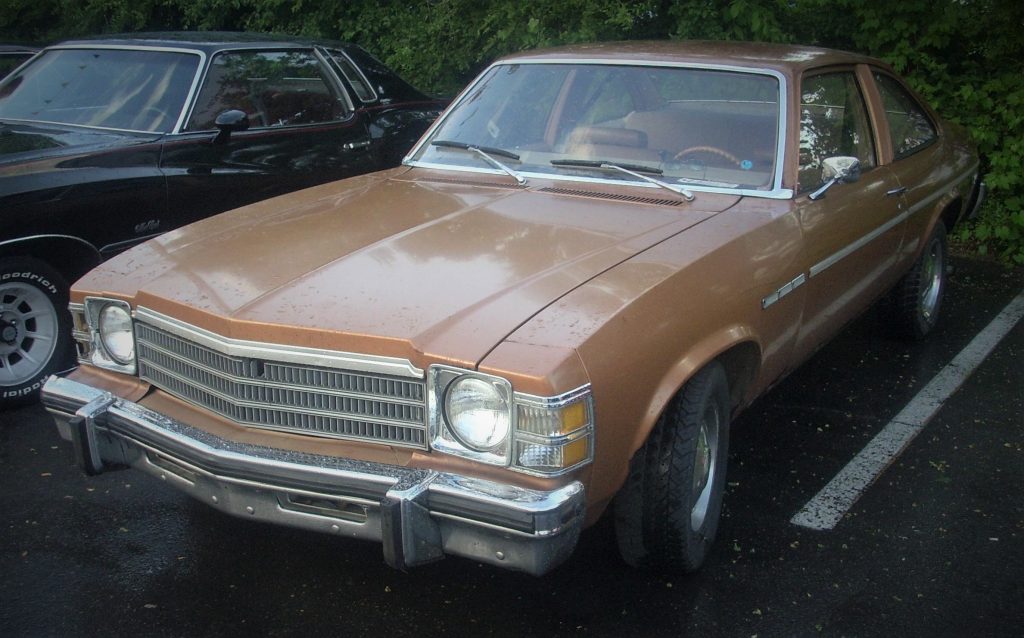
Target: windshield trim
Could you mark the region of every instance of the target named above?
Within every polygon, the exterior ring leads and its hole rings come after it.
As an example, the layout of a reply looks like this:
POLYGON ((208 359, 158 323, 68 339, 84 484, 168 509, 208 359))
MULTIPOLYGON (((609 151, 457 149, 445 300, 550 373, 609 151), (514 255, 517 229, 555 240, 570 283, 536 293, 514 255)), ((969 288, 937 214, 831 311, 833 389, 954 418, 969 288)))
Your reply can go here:
MULTIPOLYGON (((196 68, 190 87, 174 125, 169 131, 149 131, 77 124, 55 121, 36 119, 12 119, 8 121, 46 124, 95 130, 150 135, 169 135, 178 134, 184 125, 185 117, 198 91, 199 83, 206 65, 207 55, 203 50, 178 47, 119 45, 105 45, 73 44, 48 47, 34 56, 30 61, 50 51, 69 50, 112 50, 145 51, 191 54, 199 57, 199 63, 196 68)), ((16 73, 12 72, 0 82, 0 88, 10 81, 16 73)))
MULTIPOLYGON (((518 171, 521 176, 544 180, 623 186, 659 190, 663 187, 643 181, 621 179, 564 175, 553 173, 542 173, 530 171, 518 171)), ((739 187, 735 188, 716 187, 690 183, 666 183, 676 185, 694 193, 698 192, 748 196, 769 199, 786 200, 794 198, 792 189, 760 190, 739 187)), ((417 161, 405 159, 402 165, 418 168, 442 170, 508 177, 505 173, 495 169, 417 161)))
MULTIPOLYGON (((788 131, 788 83, 785 74, 773 69, 724 64, 595 58, 549 58, 551 59, 502 60, 491 64, 455 98, 444 112, 427 130, 402 161, 402 165, 465 172, 481 172, 499 174, 495 171, 484 170, 454 165, 424 162, 413 159, 431 140, 434 134, 473 91, 495 68, 506 66, 531 65, 592 65, 678 68, 734 72, 770 76, 778 82, 778 103, 779 111, 776 135, 775 164, 773 179, 769 190, 733 189, 700 186, 687 184, 686 188, 692 191, 738 194, 773 199, 792 199, 794 195, 792 189, 783 188, 784 154, 788 131)), ((591 181, 583 178, 570 178, 520 171, 523 176, 581 181, 591 181)), ((620 180, 597 180, 597 183, 623 184, 637 184, 620 180)))

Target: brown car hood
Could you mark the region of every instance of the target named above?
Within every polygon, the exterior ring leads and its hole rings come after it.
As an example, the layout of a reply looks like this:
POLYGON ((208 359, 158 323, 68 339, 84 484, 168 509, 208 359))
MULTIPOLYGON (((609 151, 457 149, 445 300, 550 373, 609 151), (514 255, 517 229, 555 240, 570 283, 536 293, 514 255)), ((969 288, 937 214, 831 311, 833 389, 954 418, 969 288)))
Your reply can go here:
POLYGON ((635 196, 665 200, 656 204, 616 201, 598 193, 569 195, 544 190, 562 184, 532 184, 526 189, 444 182, 424 170, 400 170, 318 187, 256 204, 173 231, 108 262, 76 284, 75 298, 88 294, 112 294, 229 337, 410 358, 415 363, 441 360, 472 367, 517 327, 563 295, 618 263, 736 203, 737 197, 699 193, 696 202, 679 204, 671 193, 643 188, 631 189, 635 196))

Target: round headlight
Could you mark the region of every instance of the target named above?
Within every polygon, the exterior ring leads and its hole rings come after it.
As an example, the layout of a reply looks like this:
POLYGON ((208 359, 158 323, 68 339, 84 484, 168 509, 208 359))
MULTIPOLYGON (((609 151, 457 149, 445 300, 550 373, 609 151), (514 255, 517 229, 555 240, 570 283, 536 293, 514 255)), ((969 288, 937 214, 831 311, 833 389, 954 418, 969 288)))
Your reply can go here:
POLYGON ((473 377, 462 377, 452 383, 447 392, 445 402, 445 413, 452 432, 461 444, 476 451, 489 451, 501 444, 507 437, 510 427, 510 407, 507 399, 495 384, 484 379, 473 377))
POLYGON ((133 330, 131 317, 128 309, 120 305, 108 304, 99 313, 98 331, 103 348, 109 357, 116 362, 123 365, 132 365, 135 359, 133 330))

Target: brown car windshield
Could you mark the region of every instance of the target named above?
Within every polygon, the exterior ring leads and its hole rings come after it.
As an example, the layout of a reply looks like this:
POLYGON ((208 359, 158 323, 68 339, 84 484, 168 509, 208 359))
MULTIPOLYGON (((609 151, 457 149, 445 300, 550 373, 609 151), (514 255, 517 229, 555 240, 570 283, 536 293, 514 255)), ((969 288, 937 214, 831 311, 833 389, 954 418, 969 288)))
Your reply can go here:
POLYGON ((422 144, 413 159, 419 163, 480 170, 482 165, 479 157, 452 149, 452 142, 483 148, 500 148, 520 156, 508 166, 518 172, 603 179, 619 179, 588 167, 588 161, 648 166, 661 173, 659 178, 673 184, 768 190, 774 181, 779 129, 779 81, 773 75, 717 69, 599 64, 543 64, 503 64, 490 69, 454 107, 428 141, 445 140, 443 145, 422 144))
POLYGON ((46 51, 29 65, 0 83, 0 120, 54 123, 143 132, 170 132, 176 124, 189 94, 200 60, 197 54, 170 51, 95 48, 91 49, 58 49, 46 51))

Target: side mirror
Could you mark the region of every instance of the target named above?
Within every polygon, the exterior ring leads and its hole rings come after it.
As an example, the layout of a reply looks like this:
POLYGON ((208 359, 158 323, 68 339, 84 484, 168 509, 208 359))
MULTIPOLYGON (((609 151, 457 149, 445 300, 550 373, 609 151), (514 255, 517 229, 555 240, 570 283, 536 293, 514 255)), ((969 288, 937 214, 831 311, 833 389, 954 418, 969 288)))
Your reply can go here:
POLYGON ((860 180, 860 160, 854 157, 844 156, 836 156, 823 159, 822 177, 825 181, 823 185, 809 195, 810 200, 816 200, 822 198, 827 190, 837 183, 852 183, 860 180))
POLYGON ((212 142, 218 144, 224 144, 228 142, 232 132, 243 131, 248 130, 250 123, 247 115, 244 111, 238 110, 230 110, 222 112, 218 115, 215 121, 215 126, 220 130, 212 142))

